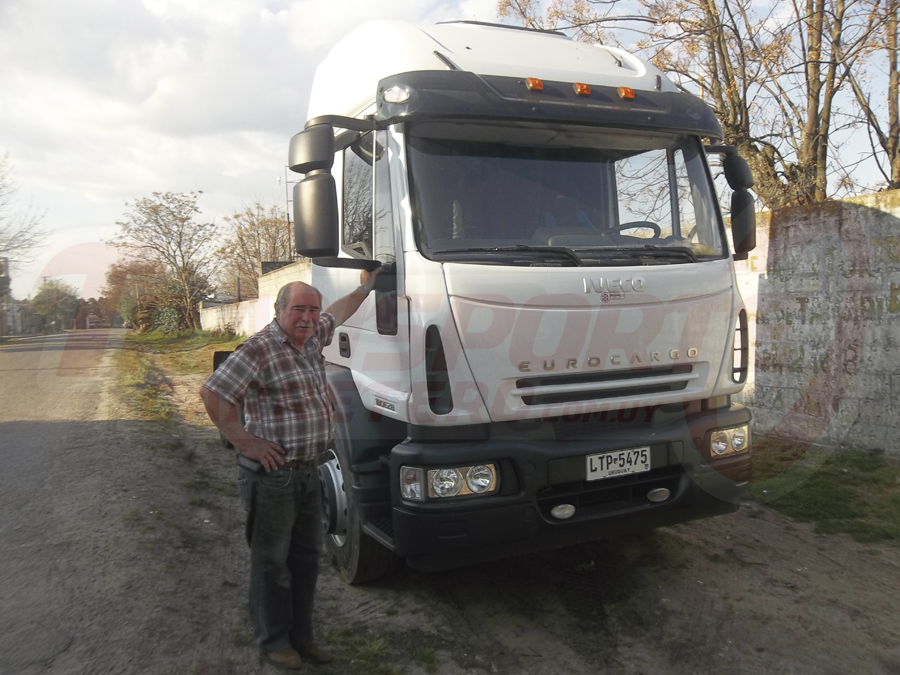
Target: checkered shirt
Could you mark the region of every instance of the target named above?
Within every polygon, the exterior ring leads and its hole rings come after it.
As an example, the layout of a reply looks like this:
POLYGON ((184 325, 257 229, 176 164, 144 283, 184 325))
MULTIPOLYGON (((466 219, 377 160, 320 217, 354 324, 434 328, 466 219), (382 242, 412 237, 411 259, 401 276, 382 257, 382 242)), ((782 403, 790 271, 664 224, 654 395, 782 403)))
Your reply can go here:
POLYGON ((312 461, 324 451, 331 432, 333 409, 327 394, 322 349, 331 343, 335 328, 335 319, 330 313, 321 312, 316 334, 308 339, 302 352, 296 349, 275 320, 241 344, 205 383, 205 387, 233 405, 243 403, 245 415, 245 428, 250 434, 276 443, 285 449, 284 461, 312 461))

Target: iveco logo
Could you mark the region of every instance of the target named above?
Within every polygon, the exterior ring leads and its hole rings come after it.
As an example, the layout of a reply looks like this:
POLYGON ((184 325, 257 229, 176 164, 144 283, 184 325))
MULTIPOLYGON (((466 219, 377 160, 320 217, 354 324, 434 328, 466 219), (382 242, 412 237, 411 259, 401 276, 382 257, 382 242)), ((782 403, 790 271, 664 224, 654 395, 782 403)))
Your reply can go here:
POLYGON ((589 293, 593 292, 598 293, 638 292, 642 292, 646 290, 646 280, 642 277, 616 279, 608 278, 583 278, 584 293, 589 293))

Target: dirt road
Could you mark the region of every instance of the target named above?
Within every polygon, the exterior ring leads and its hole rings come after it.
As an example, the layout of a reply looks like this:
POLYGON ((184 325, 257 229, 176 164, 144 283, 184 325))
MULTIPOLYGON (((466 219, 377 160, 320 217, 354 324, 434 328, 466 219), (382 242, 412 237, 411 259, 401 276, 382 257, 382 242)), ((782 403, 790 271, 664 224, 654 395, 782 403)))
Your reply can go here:
MULTIPOLYGON (((401 569, 376 586, 345 587, 324 560, 317 611, 321 637, 339 656, 335 664, 308 670, 321 673, 563 674, 612 673, 900 673, 900 551, 894 546, 862 546, 843 536, 819 536, 768 509, 747 504, 737 514, 613 541, 431 575, 401 569)), ((120 334, 86 332, 0 346, 0 439, 4 469, 0 478, 0 674, 49 673, 278 673, 260 660, 251 644, 245 606, 246 553, 230 455, 220 447, 194 396, 203 376, 173 377, 169 393, 184 421, 169 425, 136 420, 136 403, 115 378, 120 334)))

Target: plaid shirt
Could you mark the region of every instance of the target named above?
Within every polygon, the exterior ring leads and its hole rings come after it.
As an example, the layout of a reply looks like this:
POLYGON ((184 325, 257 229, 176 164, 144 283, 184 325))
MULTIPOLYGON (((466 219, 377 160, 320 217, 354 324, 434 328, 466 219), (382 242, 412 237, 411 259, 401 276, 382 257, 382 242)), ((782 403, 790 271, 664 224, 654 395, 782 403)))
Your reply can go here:
POLYGON ((311 461, 324 452, 331 432, 333 409, 327 394, 322 349, 332 342, 336 322, 331 314, 321 312, 316 334, 308 339, 302 352, 296 349, 275 320, 241 344, 205 383, 205 387, 233 405, 244 404, 245 428, 250 434, 279 444, 286 451, 283 460, 311 461))

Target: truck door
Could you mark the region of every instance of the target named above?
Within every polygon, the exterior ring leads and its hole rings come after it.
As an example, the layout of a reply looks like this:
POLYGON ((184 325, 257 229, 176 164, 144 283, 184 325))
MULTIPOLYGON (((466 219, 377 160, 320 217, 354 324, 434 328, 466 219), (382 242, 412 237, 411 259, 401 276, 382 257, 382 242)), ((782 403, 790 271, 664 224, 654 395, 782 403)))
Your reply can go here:
POLYGON ((388 131, 369 132, 343 151, 341 179, 341 245, 343 253, 358 259, 375 259, 383 264, 375 289, 355 315, 337 330, 334 342, 325 352, 330 362, 350 368, 358 391, 366 408, 397 419, 406 420, 406 406, 410 390, 408 350, 408 309, 402 286, 400 243, 390 173, 390 159, 393 155, 388 131))

